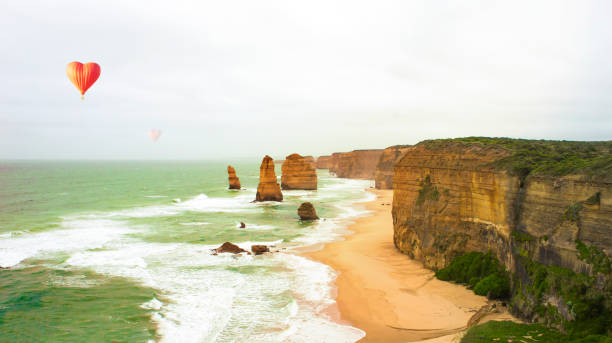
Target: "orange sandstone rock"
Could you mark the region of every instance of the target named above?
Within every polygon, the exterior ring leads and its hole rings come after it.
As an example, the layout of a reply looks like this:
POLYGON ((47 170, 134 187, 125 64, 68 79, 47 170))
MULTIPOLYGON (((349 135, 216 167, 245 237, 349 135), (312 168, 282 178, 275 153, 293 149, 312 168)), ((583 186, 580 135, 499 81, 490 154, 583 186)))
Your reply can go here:
POLYGON ((406 145, 398 145, 385 148, 378 162, 375 173, 375 187, 378 189, 393 189, 393 177, 395 164, 400 160, 404 153, 413 148, 412 146, 406 145))
POLYGON ((308 202, 306 202, 301 204, 297 211, 298 214, 301 220, 316 220, 320 218, 317 216, 316 211, 312 203, 308 202))
POLYGON ((232 166, 228 166, 227 168, 229 180, 229 189, 241 189, 240 179, 236 176, 236 172, 234 168, 232 166))
POLYGON ((314 160, 311 156, 309 160, 296 153, 286 156, 286 158, 282 166, 281 188, 285 190, 293 189, 316 190, 317 188, 317 176, 314 164, 314 160))
POLYGON ((305 161, 306 161, 311 164, 313 169, 316 169, 316 162, 313 156, 304 156, 305 161))
POLYGON ((329 169, 331 164, 331 156, 319 156, 316 161, 316 168, 319 169, 329 169))
POLYGON ((274 161, 270 156, 266 155, 262 161, 260 168, 260 178, 255 201, 283 201, 283 196, 280 187, 277 181, 274 166, 275 168, 274 161))
POLYGON ((373 180, 375 175, 376 167, 383 152, 383 149, 373 149, 369 150, 355 150, 350 152, 338 153, 332 154, 329 170, 331 172, 342 178, 367 179, 373 180))

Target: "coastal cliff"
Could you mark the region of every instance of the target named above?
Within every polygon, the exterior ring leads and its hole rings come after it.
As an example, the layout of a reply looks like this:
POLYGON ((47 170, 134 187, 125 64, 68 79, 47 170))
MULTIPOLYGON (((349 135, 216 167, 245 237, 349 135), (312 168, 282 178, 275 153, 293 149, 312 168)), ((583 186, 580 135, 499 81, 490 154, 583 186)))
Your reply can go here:
POLYGON ((328 169, 330 168, 331 160, 331 156, 319 156, 316 160, 316 168, 319 169, 328 169))
POLYGON ((332 154, 329 168, 330 172, 336 174, 336 176, 343 178, 366 179, 374 179, 377 164, 379 159, 383 152, 383 149, 375 149, 371 150, 355 150, 350 152, 336 153, 332 154))
POLYGON ((303 157, 296 153, 286 157, 282 165, 281 188, 284 190, 296 189, 311 190, 317 190, 317 176, 313 158, 303 157))
POLYGON ((606 314, 612 307, 612 281, 610 275, 610 257, 612 253, 612 142, 568 142, 516 140, 474 137, 454 140, 425 141, 408 150, 395 165, 393 184, 394 196, 393 203, 394 243, 400 251, 436 270, 446 267, 456 258, 470 252, 491 252, 511 276, 511 305, 514 312, 527 320, 551 323, 558 326, 582 318, 573 307, 577 302, 601 303, 606 314), (601 298, 598 302, 586 296, 580 298, 566 288, 550 286, 550 283, 573 284, 582 279, 581 287, 601 298), (535 289, 543 282, 548 286, 535 289))
POLYGON ((275 172, 275 167, 274 160, 270 156, 266 155, 262 161, 260 168, 260 177, 255 200, 256 202, 263 201, 282 201, 283 197, 280 186, 279 186, 275 172))
POLYGON ((375 185, 376 189, 393 189, 393 177, 395 165, 407 150, 412 149, 412 146, 406 145, 396 145, 384 149, 377 164, 375 172, 375 185))

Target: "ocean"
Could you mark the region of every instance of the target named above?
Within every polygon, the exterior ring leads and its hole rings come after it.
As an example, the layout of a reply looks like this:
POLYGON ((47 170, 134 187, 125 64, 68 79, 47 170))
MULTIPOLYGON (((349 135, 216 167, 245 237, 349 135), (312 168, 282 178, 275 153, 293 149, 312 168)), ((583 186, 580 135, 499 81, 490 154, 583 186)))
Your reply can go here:
POLYGON ((334 271, 328 266, 300 256, 299 252, 342 237, 353 220, 367 213, 359 203, 373 199, 374 195, 364 190, 370 186, 369 181, 336 178, 324 170, 318 170, 319 186, 317 191, 284 191, 284 202, 253 203, 259 176, 259 161, 233 163, 244 190, 228 190, 226 162, 28 162, 0 162, 0 342, 353 342, 364 336, 364 331, 334 322, 325 311, 334 303, 334 271), (272 245, 273 253, 258 256, 222 254, 213 255, 210 250, 229 240, 248 250, 252 244, 272 245), (296 210, 303 201, 313 202, 321 221, 300 222, 296 210), (246 222, 246 229, 240 229, 240 222, 246 222))

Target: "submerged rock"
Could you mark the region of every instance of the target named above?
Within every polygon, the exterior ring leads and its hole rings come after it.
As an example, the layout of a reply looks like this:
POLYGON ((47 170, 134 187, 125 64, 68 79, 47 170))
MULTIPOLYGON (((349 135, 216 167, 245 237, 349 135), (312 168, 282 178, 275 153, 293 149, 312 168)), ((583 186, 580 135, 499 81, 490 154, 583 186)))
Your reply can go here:
POLYGON ((274 166, 275 168, 274 161, 270 156, 266 155, 262 161, 260 168, 260 178, 255 200, 256 202, 265 201, 282 201, 283 197, 280 186, 277 181, 274 166))
POLYGON ((298 214, 301 220, 314 220, 319 219, 319 218, 316 213, 315 209, 312 203, 308 202, 306 202, 301 204, 297 211, 298 214))
POLYGON ((251 251, 256 255, 260 255, 266 252, 268 252, 270 251, 267 245, 252 245, 251 247, 251 251))
POLYGON ((229 181, 229 189, 236 189, 240 190, 241 188, 240 180, 239 179, 236 175, 236 171, 235 170, 232 166, 228 166, 227 168, 229 181))
POLYGON ((245 252, 246 253, 250 254, 249 252, 230 242, 225 242, 219 247, 215 249, 214 250, 215 253, 231 253, 236 254, 245 252))

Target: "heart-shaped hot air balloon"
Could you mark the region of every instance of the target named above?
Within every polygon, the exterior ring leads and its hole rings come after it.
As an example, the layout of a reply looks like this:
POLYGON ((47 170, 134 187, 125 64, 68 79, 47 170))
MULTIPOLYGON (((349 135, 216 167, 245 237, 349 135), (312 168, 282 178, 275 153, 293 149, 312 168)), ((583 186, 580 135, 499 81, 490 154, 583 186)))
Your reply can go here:
POLYGON ((82 96, 82 99, 84 99, 84 95, 87 90, 94 84, 99 77, 101 72, 100 66, 96 63, 91 62, 84 64, 75 61, 68 64, 66 70, 67 75, 70 80, 76 87, 80 92, 82 96))
POLYGON ((149 136, 153 142, 156 142, 160 136, 161 134, 161 130, 160 130, 153 129, 148 131, 149 136))

